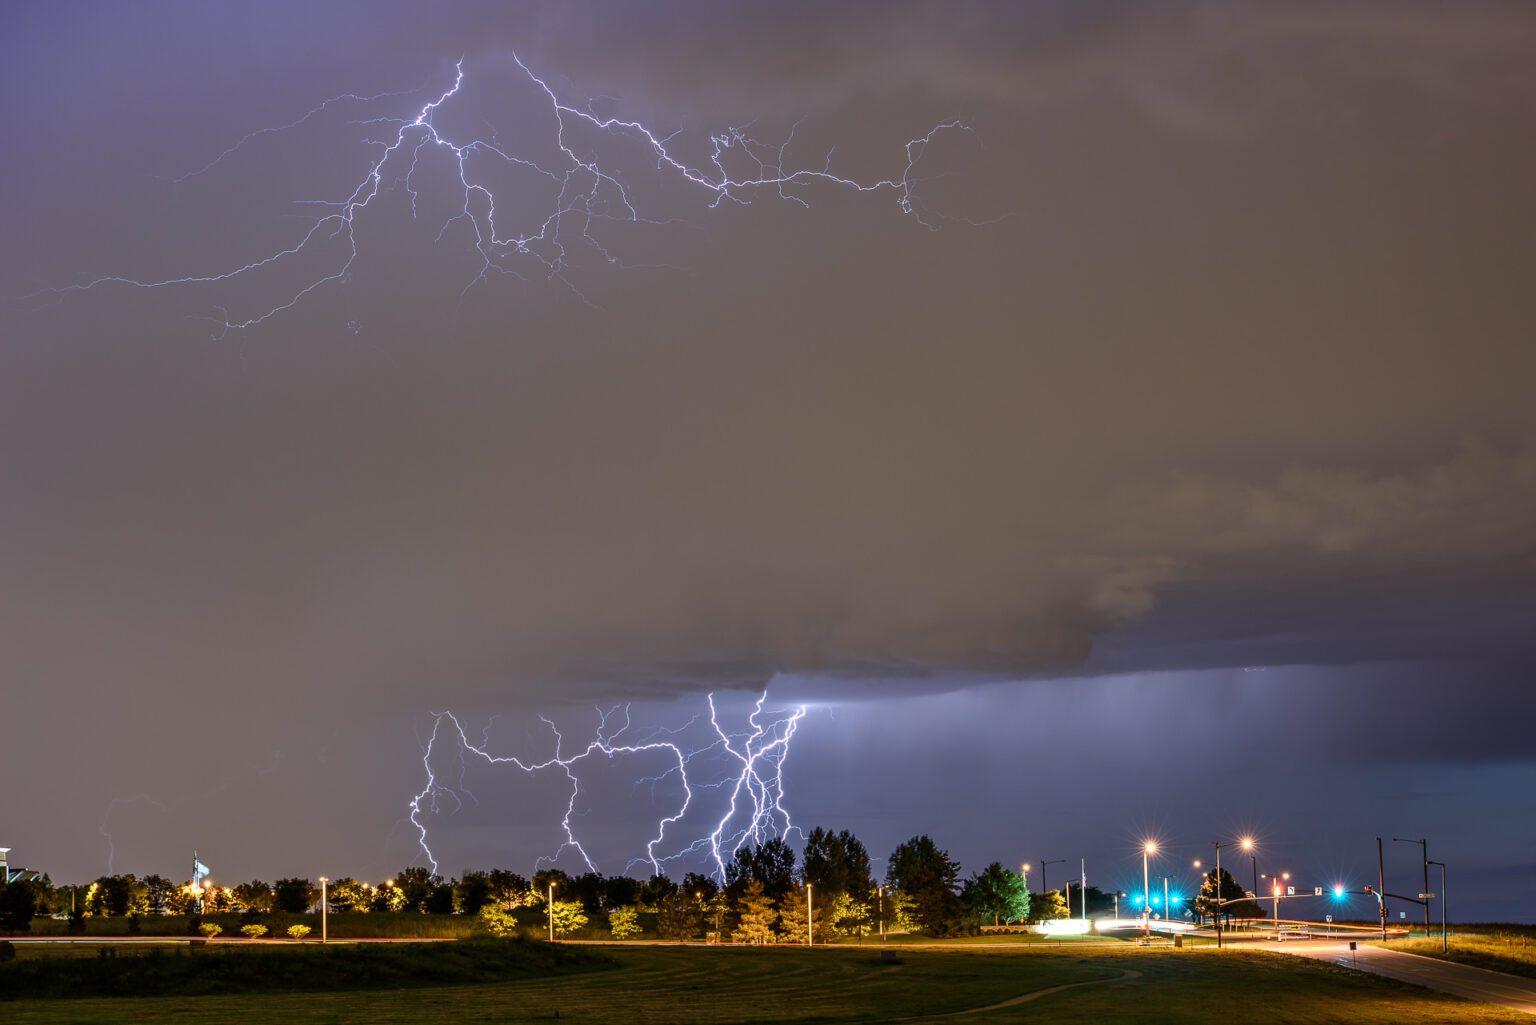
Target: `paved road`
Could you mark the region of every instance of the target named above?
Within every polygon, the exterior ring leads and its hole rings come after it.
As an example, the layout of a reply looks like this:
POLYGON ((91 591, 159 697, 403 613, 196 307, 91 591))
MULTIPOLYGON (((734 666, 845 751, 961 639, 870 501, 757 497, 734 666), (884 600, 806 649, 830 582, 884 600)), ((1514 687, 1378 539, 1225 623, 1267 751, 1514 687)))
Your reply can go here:
POLYGON ((1250 947, 1307 957, 1361 970, 1435 990, 1536 1015, 1536 980, 1360 943, 1357 952, 1349 952, 1347 942, 1288 941, 1283 943, 1254 944, 1250 947))

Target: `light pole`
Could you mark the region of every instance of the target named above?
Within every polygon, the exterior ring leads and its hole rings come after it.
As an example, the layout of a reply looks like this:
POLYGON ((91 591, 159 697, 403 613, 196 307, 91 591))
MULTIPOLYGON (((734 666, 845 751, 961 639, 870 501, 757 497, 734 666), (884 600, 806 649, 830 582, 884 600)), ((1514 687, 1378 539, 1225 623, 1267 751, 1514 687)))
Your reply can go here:
POLYGON ((1165 921, 1171 921, 1171 909, 1169 901, 1169 877, 1165 875, 1163 878, 1164 886, 1164 892, 1163 915, 1165 921))
POLYGON ((328 942, 328 878, 322 875, 319 879, 321 886, 321 900, 322 934, 321 942, 324 944, 328 942))
MULTIPOLYGON (((1046 869, 1050 864, 1059 863, 1065 863, 1066 859, 1053 859, 1043 860, 1040 864, 1041 869, 1042 889, 1042 894, 1050 892, 1046 879, 1047 877, 1046 869)), ((1070 904, 1068 901, 1067 908, 1067 917, 1070 917, 1070 904)), ((1066 895, 1064 890, 1064 897, 1066 895)))
POLYGON ((1224 843, 1214 841, 1216 864, 1213 883, 1215 928, 1218 950, 1222 945, 1221 912, 1224 901, 1221 896, 1222 880, 1222 873, 1220 860, 1222 848, 1236 846, 1245 851, 1253 851, 1255 844, 1251 837, 1246 836, 1237 840, 1224 843))
POLYGON ((1442 882, 1439 896, 1442 912, 1442 953, 1446 953, 1448 949, 1446 874, 1446 864, 1439 861, 1431 861, 1427 864, 1439 865, 1442 882))
MULTIPOLYGON (((1413 839, 1393 838, 1393 842, 1404 842, 1417 844, 1421 846, 1423 865, 1423 893, 1429 893, 1429 869, 1430 861, 1427 856, 1427 839, 1413 839)), ((1428 902, 1428 898, 1421 898, 1424 912, 1424 924, 1427 938, 1430 930, 1430 916, 1428 902)))
POLYGON ((886 922, 884 908, 884 901, 885 889, 884 885, 879 885, 877 889, 879 897, 880 916, 879 914, 881 938, 883 944, 886 942, 886 922))
POLYGON ((1143 907, 1144 931, 1146 939, 1150 940, 1151 929, 1149 857, 1158 851, 1158 847, 1155 841, 1149 840, 1143 843, 1143 870, 1144 874, 1143 907))
POLYGON ((814 945, 814 931, 813 908, 812 897, 813 893, 812 884, 807 881, 806 886, 807 914, 807 924, 808 928, 807 941, 808 948, 814 945))
POLYGON ((547 907, 548 925, 549 942, 555 942, 555 935, 553 917, 553 894, 554 882, 552 878, 548 881, 547 899, 546 903, 547 907))
POLYGON ((1030 894, 1029 887, 1029 874, 1031 867, 1030 863, 1026 862, 1021 865, 1021 875, 1027 900, 1030 894))

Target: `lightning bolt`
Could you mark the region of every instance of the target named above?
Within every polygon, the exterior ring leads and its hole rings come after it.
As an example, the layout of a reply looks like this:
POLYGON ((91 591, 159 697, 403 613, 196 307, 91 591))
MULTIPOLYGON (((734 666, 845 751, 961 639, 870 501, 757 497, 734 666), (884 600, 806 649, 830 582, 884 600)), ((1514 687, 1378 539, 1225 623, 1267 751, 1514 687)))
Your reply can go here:
MULTIPOLYGON (((435 123, 439 113, 466 88, 465 61, 457 62, 451 86, 404 116, 367 118, 351 124, 394 127, 394 136, 368 140, 378 151, 345 199, 296 201, 321 210, 290 245, 225 270, 154 279, 112 274, 33 294, 29 299, 57 302, 72 294, 114 286, 143 290, 222 285, 287 265, 333 242, 341 250, 330 267, 243 316, 232 316, 227 307, 217 307, 215 338, 258 326, 293 309, 321 289, 347 280, 360 254, 356 229, 360 218, 380 196, 399 186, 407 195, 415 218, 423 153, 441 153, 452 168, 457 211, 441 225, 439 242, 456 223, 468 224, 480 265, 464 286, 464 294, 495 272, 526 279, 516 267, 526 264, 585 299, 567 277, 577 245, 612 265, 620 263, 593 231, 601 222, 664 223, 643 216, 617 168, 575 142, 577 130, 592 130, 653 163, 659 174, 701 194, 710 210, 726 202, 747 205, 765 191, 809 209, 804 190, 819 185, 857 193, 891 194, 900 211, 928 227, 934 226, 916 191, 918 166, 934 140, 945 132, 970 130, 961 120, 948 121, 905 143, 899 173, 867 181, 835 173, 830 150, 820 164, 790 164, 790 152, 798 122, 779 145, 763 143, 735 126, 708 136, 708 158, 696 164, 680 156, 674 141, 680 133, 660 134, 640 121, 600 115, 570 103, 514 53, 530 93, 547 108, 557 160, 549 166, 505 148, 494 136, 453 139, 435 123), (519 225, 504 224, 499 210, 506 208, 486 169, 519 167, 548 182, 549 204, 519 225)), ((327 99, 297 119, 247 134, 201 167, 172 180, 181 183, 210 174, 254 140, 296 128, 342 104, 367 103, 409 94, 398 92, 365 96, 349 93, 327 99)))
POLYGON ((675 776, 681 787, 681 800, 660 819, 642 854, 627 861, 624 871, 647 864, 654 874, 665 874, 668 865, 692 857, 704 857, 714 875, 723 881, 726 862, 743 845, 785 835, 795 828, 784 804, 783 766, 788 756, 790 742, 806 712, 805 705, 782 713, 765 713, 766 692, 757 698, 743 731, 729 732, 722 726, 713 694, 708 695, 708 719, 714 738, 699 748, 689 748, 677 739, 696 724, 701 715, 674 729, 656 728, 632 740, 622 740, 632 727, 629 706, 623 706, 623 724, 611 729, 620 709, 597 709, 598 723, 592 739, 579 750, 567 754, 565 737, 551 719, 539 716, 554 738, 554 754, 539 761, 489 751, 489 725, 477 744, 453 711, 432 712, 432 728, 421 748, 425 785, 409 800, 407 818, 416 830, 421 851, 436 873, 439 862, 431 847, 427 818, 442 813, 451 814, 463 807, 464 757, 477 759, 490 766, 509 766, 530 776, 559 771, 570 785, 560 827, 565 838, 553 853, 538 858, 535 866, 554 863, 571 851, 593 872, 599 869, 577 835, 574 823, 582 791, 581 771, 586 761, 661 752, 671 764, 662 774, 638 778, 634 785, 654 787, 675 776), (675 837, 701 791, 724 792, 724 811, 707 832, 684 844, 675 837), (458 786, 445 782, 433 765, 434 756, 443 742, 456 744, 461 763, 458 786), (699 781, 698 765, 723 756, 730 769, 720 778, 699 781))

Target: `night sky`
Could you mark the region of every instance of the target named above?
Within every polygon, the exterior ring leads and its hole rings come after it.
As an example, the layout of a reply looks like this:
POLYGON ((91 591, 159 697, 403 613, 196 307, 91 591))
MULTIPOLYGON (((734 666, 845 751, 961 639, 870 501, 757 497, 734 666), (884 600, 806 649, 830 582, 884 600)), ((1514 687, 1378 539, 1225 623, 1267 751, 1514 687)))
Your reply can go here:
MULTIPOLYGON (((1451 870, 1452 918, 1536 921, 1536 118, 1536 11, 1524 3, 1081 3, 918 4, 76 3, 8 3, 0 22, 0 711, 0 846, 61 882, 117 871, 186 876, 194 846, 222 880, 297 874, 379 878, 423 856, 406 816, 435 712, 452 709, 499 753, 548 756, 546 717, 584 744, 601 708, 629 702, 636 729, 683 728, 713 693, 737 723, 766 686, 769 709, 808 705, 783 772, 796 824, 854 829, 876 854, 927 831, 966 866, 1085 857, 1090 884, 1139 885, 1142 837, 1167 845, 1160 870, 1188 880, 1213 839, 1255 833, 1262 871, 1289 870, 1306 885, 1374 883, 1376 835, 1422 837, 1451 870), (480 283, 470 224, 454 216, 453 170, 424 156, 410 195, 397 180, 358 219, 351 272, 255 327, 224 332, 336 266, 334 246, 225 283, 52 292, 108 274, 149 280, 220 273, 295 244, 323 201, 346 197, 396 128, 451 85, 461 56, 467 78, 435 125, 546 161, 554 123, 513 53, 573 103, 670 133, 690 161, 707 162, 710 133, 745 125, 799 162, 867 180, 901 174, 904 143, 958 117, 973 130, 940 135, 913 172, 924 218, 903 214, 894 194, 812 185, 717 206, 615 135, 582 141, 623 173, 651 223, 598 222, 611 262, 587 246, 555 277, 529 257, 480 283), (241 138, 293 122, 330 96, 405 95, 336 103, 293 128, 241 138)), ((531 866, 556 846, 568 781, 471 768, 429 823, 442 870, 531 866)), ((619 871, 666 799, 618 764, 591 775, 578 828, 599 869, 619 871)), ((549 184, 507 171, 498 216, 536 219, 549 184)), ((1389 846, 1389 890, 1418 892, 1417 847, 1389 846)))

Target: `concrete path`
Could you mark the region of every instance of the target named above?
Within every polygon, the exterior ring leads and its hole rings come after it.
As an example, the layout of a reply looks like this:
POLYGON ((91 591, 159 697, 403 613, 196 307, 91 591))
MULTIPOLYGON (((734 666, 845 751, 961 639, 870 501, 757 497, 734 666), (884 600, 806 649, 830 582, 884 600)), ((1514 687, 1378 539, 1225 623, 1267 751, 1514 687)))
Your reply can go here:
POLYGON ((1253 947, 1307 957, 1357 969, 1423 987, 1536 1015, 1536 980, 1360 943, 1356 952, 1349 951, 1347 942, 1295 942, 1254 944, 1253 947))

